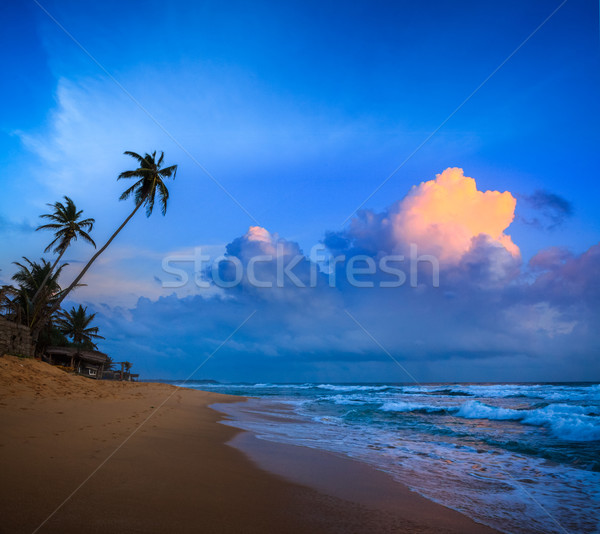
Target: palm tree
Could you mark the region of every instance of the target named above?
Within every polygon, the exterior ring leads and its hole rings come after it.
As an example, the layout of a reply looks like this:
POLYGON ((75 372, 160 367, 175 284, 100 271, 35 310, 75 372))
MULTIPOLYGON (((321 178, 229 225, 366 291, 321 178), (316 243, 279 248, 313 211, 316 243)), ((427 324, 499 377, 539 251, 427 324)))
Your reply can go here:
POLYGON ((110 356, 106 356, 106 362, 105 360, 104 370, 108 371, 112 370, 114 366, 114 362, 112 358, 110 356))
POLYGON ((77 240, 79 236, 85 241, 93 245, 96 249, 96 244, 87 232, 91 231, 95 222, 94 218, 80 219, 84 210, 78 210, 70 197, 64 196, 66 203, 57 202, 53 204, 46 204, 54 209, 52 213, 39 216, 52 222, 40 226, 35 230, 55 230, 54 239, 45 250, 46 253, 53 249, 54 252, 59 254, 44 280, 33 297, 33 302, 35 302, 41 290, 45 285, 50 275, 55 269, 72 241, 77 240))
MULTIPOLYGON (((164 157, 164 151, 156 161, 156 150, 151 155, 146 153, 143 157, 135 152, 127 151, 123 153, 136 159, 139 163, 139 167, 135 170, 125 171, 120 174, 117 179, 140 178, 120 196, 120 200, 125 200, 133 196, 135 203, 135 208, 131 213, 106 242, 103 247, 98 250, 67 289, 63 293, 55 304, 51 312, 56 311, 66 296, 75 288, 94 262, 111 243, 141 207, 145 204, 147 218, 151 215, 153 210, 156 196, 158 194, 162 215, 166 214, 169 192, 164 182, 165 178, 175 178, 177 165, 161 168, 164 157)), ((34 330, 32 334, 35 340, 38 333, 34 330)))
POLYGON ((38 325, 40 330, 54 312, 54 305, 58 301, 61 289, 57 281, 65 265, 61 266, 53 272, 51 264, 42 258, 41 263, 33 262, 24 256, 25 264, 14 262, 20 269, 11 277, 20 286, 11 293, 14 297, 12 301, 17 321, 34 328, 38 325), (33 296, 38 295, 35 301, 33 296), (44 324, 39 323, 44 319, 44 324), (45 283, 43 289, 41 283, 45 283))
POLYGON ((16 301, 16 298, 18 294, 18 290, 14 287, 10 285, 4 285, 0 287, 0 314, 7 319, 21 323, 21 318, 19 314, 19 308, 16 301))
POLYGON ((62 311, 59 315, 56 324, 60 331, 68 337, 72 338, 74 344, 80 348, 89 348, 96 349, 97 347, 93 340, 105 338, 98 334, 98 327, 93 327, 89 324, 94 320, 96 313, 87 315, 87 309, 79 305, 78 309, 74 307, 69 311, 62 311))

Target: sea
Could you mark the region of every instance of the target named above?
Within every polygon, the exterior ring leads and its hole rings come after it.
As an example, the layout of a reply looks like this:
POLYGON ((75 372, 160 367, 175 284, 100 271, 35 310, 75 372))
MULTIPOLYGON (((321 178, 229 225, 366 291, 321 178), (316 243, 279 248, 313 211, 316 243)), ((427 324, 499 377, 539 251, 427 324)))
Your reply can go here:
POLYGON ((248 402, 219 405, 219 410, 225 412, 224 423, 253 433, 260 439, 321 449, 358 460, 387 473, 422 496, 468 515, 477 521, 507 533, 600 533, 600 383, 537 383, 483 384, 479 383, 427 384, 212 384, 192 382, 171 382, 190 388, 249 397, 248 402))

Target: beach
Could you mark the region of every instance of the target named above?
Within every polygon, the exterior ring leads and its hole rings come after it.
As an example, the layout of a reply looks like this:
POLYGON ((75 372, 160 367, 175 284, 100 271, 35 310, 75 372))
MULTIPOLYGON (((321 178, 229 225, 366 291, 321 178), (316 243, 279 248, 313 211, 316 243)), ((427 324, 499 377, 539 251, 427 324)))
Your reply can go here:
POLYGON ((71 375, 36 360, 0 357, 0 469, 3 475, 0 484, 0 533, 62 532, 357 532, 494 532, 458 513, 423 498, 375 470, 349 460, 336 459, 290 446, 255 443, 250 435, 219 423, 225 416, 210 408, 211 404, 235 402, 241 398, 185 389, 165 384, 97 381, 71 375), (246 445, 229 446, 230 441, 243 440, 246 445))

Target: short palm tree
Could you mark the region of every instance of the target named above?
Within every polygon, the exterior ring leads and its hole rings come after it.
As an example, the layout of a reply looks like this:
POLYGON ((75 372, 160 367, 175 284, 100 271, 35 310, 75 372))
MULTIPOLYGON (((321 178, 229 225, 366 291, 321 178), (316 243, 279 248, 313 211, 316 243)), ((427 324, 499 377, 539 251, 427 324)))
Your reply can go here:
POLYGON ((122 361, 124 362, 119 362, 121 366, 120 375, 120 380, 126 380, 130 381, 131 379, 130 371, 132 367, 132 363, 128 361, 122 361))
POLYGON ((14 287, 10 285, 4 285, 0 287, 0 314, 7 319, 21 323, 21 318, 19 313, 20 309, 17 302, 16 298, 18 294, 18 290, 14 287))
POLYGON ((52 265, 42 258, 41 263, 33 262, 24 256, 25 263, 14 262, 20 269, 11 277, 18 284, 18 288, 13 292, 13 304, 19 318, 18 322, 21 322, 33 328, 37 326, 43 327, 39 324, 42 318, 48 319, 55 312, 49 312, 53 308, 59 297, 61 289, 57 282, 64 265, 52 272, 52 265), (34 301, 33 295, 37 295, 37 299, 34 301))
POLYGON ((36 230, 54 230, 54 239, 45 250, 45 252, 52 251, 58 255, 47 276, 38 289, 32 300, 35 302, 41 290, 45 285, 50 275, 55 269, 72 241, 74 241, 80 238, 96 247, 95 243, 88 233, 92 230, 95 222, 93 218, 81 219, 83 210, 78 210, 70 197, 64 196, 65 204, 58 202, 47 205, 54 208, 52 213, 44 214, 39 217, 52 221, 50 223, 39 226, 36 230))
POLYGON ((96 314, 87 314, 87 309, 79 305, 78 308, 73 307, 70 311, 63 311, 59 314, 56 325, 65 336, 70 337, 75 345, 80 348, 89 348, 96 349, 97 347, 93 340, 105 339, 98 334, 98 327, 89 325, 94 319, 96 314))
MULTIPOLYGON (((146 153, 143 157, 135 152, 127 151, 123 153, 130 156, 139 162, 139 167, 133 170, 122 172, 117 179, 139 178, 138 180, 121 195, 120 200, 125 200, 133 196, 135 203, 135 208, 108 240, 94 255, 71 284, 62 294, 55 305, 51 313, 57 310, 64 298, 75 288, 94 262, 111 243, 141 207, 145 205, 147 218, 152 214, 157 194, 162 214, 166 214, 169 195, 164 179, 176 177, 177 165, 161 168, 164 158, 164 151, 156 160, 156 150, 151 154, 146 153)), ((36 340, 37 331, 31 332, 36 340)))

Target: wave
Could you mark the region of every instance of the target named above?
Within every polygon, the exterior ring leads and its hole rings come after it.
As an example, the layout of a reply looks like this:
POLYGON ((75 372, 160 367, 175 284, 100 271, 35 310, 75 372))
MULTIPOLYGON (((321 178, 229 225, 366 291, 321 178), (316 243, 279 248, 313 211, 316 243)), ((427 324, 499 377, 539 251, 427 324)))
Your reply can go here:
POLYGON ((452 389, 455 393, 460 392, 483 398, 536 398, 554 401, 600 401, 600 385, 596 384, 581 386, 562 386, 538 384, 532 385, 513 385, 469 385, 452 389))
POLYGON ((404 394, 417 395, 462 396, 472 396, 480 398, 536 398, 554 401, 600 401, 600 384, 576 385, 524 384, 492 384, 488 385, 476 384, 459 385, 442 388, 438 385, 422 386, 405 386, 401 389, 404 394))
POLYGON ((385 391, 391 389, 391 386, 385 385, 359 385, 321 384, 312 386, 316 388, 333 391, 385 391))
POLYGON ((390 401, 382 404, 380 410, 391 412, 416 412, 437 414, 452 413, 449 409, 444 407, 424 404, 404 402, 405 401, 390 401))
POLYGON ((523 413, 527 410, 520 410, 490 406, 478 401, 468 401, 457 409, 456 416, 468 419, 508 420, 518 421, 523 418, 523 413))
POLYGON ((394 392, 405 395, 430 397, 474 397, 480 400, 491 399, 536 399, 554 402, 578 401, 587 402, 600 402, 600 384, 570 385, 530 384, 482 384, 416 385, 410 386, 406 385, 380 384, 355 384, 305 383, 301 384, 261 383, 251 384, 245 383, 231 384, 195 383, 191 381, 184 385, 191 388, 210 389, 229 389, 254 391, 263 389, 284 394, 286 391, 317 390, 336 393, 351 393, 355 392, 374 393, 394 392))
POLYGON ((519 421, 527 425, 548 427, 555 436, 564 440, 577 441, 593 441, 600 440, 600 419, 592 407, 576 406, 564 404, 552 404, 538 408, 526 410, 518 410, 489 406, 477 401, 469 401, 460 407, 455 415, 469 419, 510 420, 519 421))
POLYGON ((562 404, 552 404, 530 409, 516 409, 491 406, 475 400, 470 400, 458 406, 440 406, 399 401, 386 402, 381 405, 380 410, 388 412, 422 413, 446 415, 468 419, 484 419, 498 421, 513 421, 528 425, 546 427, 558 438, 571 441, 593 441, 600 440, 600 416, 595 412, 593 407, 577 406, 562 404))
POLYGON ((474 396, 474 394, 469 392, 458 389, 442 389, 440 390, 436 390, 429 392, 430 395, 449 396, 474 396))
POLYGON ((316 401, 328 402, 332 402, 337 405, 350 405, 355 406, 371 404, 376 404, 381 401, 376 398, 369 398, 368 396, 356 394, 352 395, 336 394, 338 395, 332 395, 319 397, 316 401))

